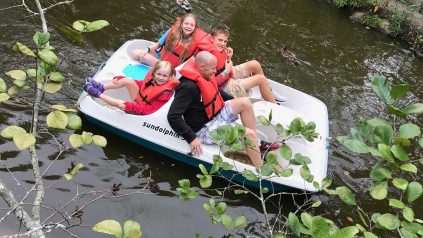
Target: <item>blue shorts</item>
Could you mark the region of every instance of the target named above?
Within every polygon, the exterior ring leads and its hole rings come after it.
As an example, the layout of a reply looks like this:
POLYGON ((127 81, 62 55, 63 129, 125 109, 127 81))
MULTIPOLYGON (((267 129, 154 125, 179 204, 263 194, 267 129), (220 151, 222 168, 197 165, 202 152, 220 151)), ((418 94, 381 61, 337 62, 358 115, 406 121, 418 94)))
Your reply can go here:
POLYGON ((235 121, 239 118, 238 114, 234 113, 230 105, 230 100, 225 102, 224 106, 221 110, 219 114, 215 116, 212 120, 207 123, 201 130, 196 133, 200 140, 202 144, 214 144, 213 138, 211 137, 210 132, 217 130, 218 127, 229 124, 235 121))

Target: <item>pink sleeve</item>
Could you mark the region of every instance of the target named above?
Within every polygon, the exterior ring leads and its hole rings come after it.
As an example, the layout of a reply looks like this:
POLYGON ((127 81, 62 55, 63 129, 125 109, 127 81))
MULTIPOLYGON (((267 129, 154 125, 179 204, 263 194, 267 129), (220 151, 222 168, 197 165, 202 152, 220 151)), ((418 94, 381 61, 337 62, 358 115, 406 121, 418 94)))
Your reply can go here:
POLYGON ((148 115, 153 113, 162 107, 171 97, 173 93, 170 91, 166 91, 160 95, 157 99, 152 102, 151 101, 151 105, 141 105, 135 102, 125 102, 125 112, 133 114, 142 115, 148 115))

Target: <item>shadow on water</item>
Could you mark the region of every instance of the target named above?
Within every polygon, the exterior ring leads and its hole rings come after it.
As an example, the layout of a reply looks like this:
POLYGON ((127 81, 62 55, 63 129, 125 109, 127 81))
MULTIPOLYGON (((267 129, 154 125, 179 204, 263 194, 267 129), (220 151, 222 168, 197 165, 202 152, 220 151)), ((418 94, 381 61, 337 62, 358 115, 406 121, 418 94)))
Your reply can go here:
MULTIPOLYGON (((344 12, 334 8, 323 0, 291 0, 287 1, 271 0, 238 0, 234 1, 208 0, 204 1, 193 1, 194 13, 198 15, 202 26, 207 29, 216 22, 223 21, 231 28, 231 45, 235 52, 235 64, 255 58, 261 62, 267 76, 312 95, 326 103, 329 112, 331 137, 344 134, 357 123, 359 114, 367 117, 384 116, 383 105, 371 91, 370 82, 371 76, 376 73, 384 74, 392 83, 408 83, 412 85, 412 92, 407 101, 423 100, 422 62, 414 59, 406 44, 374 31, 370 31, 350 21, 344 12), (294 66, 283 60, 278 51, 282 45, 287 45, 289 50, 295 53, 302 64, 294 66)), ((192 237, 198 232, 204 235, 223 236, 229 233, 219 225, 213 225, 201 206, 212 197, 219 200, 214 191, 200 190, 200 199, 190 202, 180 202, 176 189, 178 180, 186 178, 196 182, 197 170, 105 131, 84 120, 84 130, 105 136, 108 140, 108 147, 102 148, 90 145, 77 149, 70 148, 54 163, 45 176, 47 184, 54 185, 47 190, 46 204, 52 206, 65 202, 73 196, 75 183, 59 180, 74 161, 83 163, 85 167, 78 175, 76 183, 83 189, 108 189, 114 184, 122 183, 125 191, 133 191, 146 185, 149 175, 161 188, 157 194, 140 195, 112 200, 100 200, 84 212, 83 221, 91 225, 103 219, 117 219, 120 223, 130 218, 141 223, 144 237, 192 237)), ((67 79, 64 89, 56 96, 46 95, 47 104, 73 105, 80 94, 84 78, 95 73, 98 67, 120 46, 129 39, 142 38, 154 41, 171 25, 176 16, 185 13, 172 1, 108 1, 74 1, 72 7, 61 6, 48 12, 48 20, 52 36, 52 43, 58 50, 59 57, 67 56, 60 66, 67 79), (56 30, 79 19, 91 20, 100 19, 108 20, 112 25, 103 30, 85 36, 85 44, 72 46, 68 55, 66 50, 71 46, 56 30)), ((366 192, 371 184, 367 177, 369 169, 376 161, 368 156, 359 156, 349 152, 334 139, 331 143, 329 166, 328 170, 336 185, 343 183, 362 196, 364 202, 370 200, 366 192)), ((26 69, 19 56, 10 51, 13 42, 18 41, 30 45, 36 21, 19 8, 2 12, 0 23, 1 40, 0 45, 0 63, 4 72, 17 68, 26 69)), ((264 238, 260 222, 263 218, 260 206, 251 196, 238 195, 229 197, 226 202, 233 206, 229 211, 231 215, 245 215, 251 224, 238 235, 246 237, 250 233, 264 238)), ((17 98, 1 104, 0 112, 1 131, 5 125, 17 124, 29 126, 31 110, 26 102, 31 100, 33 92, 18 93, 17 98)), ((33 176, 29 171, 28 152, 17 152, 12 142, 0 139, 1 160, 16 171, 16 175, 27 188, 33 183, 33 176)), ((311 198, 323 200, 323 206, 317 211, 344 225, 351 225, 345 217, 357 219, 356 214, 338 200, 319 192, 311 198)), ((39 139, 44 143, 38 147, 42 166, 46 168, 56 158, 58 146, 51 135, 43 134, 39 139)), ((65 146, 70 146, 68 141, 69 131, 51 130, 52 135, 65 146)), ((296 208, 290 196, 283 196, 282 214, 286 215, 296 208)), ((104 237, 87 229, 75 229, 71 231, 81 237, 104 237)), ((2 167, 1 175, 6 184, 14 186, 15 182, 2 167)), ((0 225, 2 232, 4 227, 14 226, 17 221, 9 217, 0 225)), ((10 6, 13 1, 0 1, 0 8, 10 6)), ((382 207, 371 205, 367 210, 374 211, 382 207)), ((44 117, 49 111, 47 106, 41 110, 44 117)), ((63 233, 57 232, 52 236, 63 237, 63 233)), ((278 209, 272 208, 270 212, 277 215, 278 209)), ((11 79, 3 77, 10 87, 11 79)), ((416 214, 422 214, 421 208, 416 208, 416 214)), ((17 190, 17 195, 22 195, 24 191, 17 190)), ((217 185, 224 185, 224 181, 218 181, 217 185)), ((299 197, 298 205, 304 197, 299 197)))

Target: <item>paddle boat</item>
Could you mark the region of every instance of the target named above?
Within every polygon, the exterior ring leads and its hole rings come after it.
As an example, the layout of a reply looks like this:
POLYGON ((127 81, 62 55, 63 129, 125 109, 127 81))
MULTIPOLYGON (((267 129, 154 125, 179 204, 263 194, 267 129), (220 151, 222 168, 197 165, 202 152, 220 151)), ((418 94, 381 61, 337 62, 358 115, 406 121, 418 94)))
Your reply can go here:
MULTIPOLYGON (((219 154, 224 161, 233 165, 233 170, 223 171, 223 175, 242 184, 259 187, 259 183, 246 180, 240 173, 245 170, 256 172, 255 168, 250 164, 226 157, 218 145, 203 145, 203 154, 199 156, 192 156, 190 152, 190 146, 183 138, 173 131, 167 120, 167 113, 172 102, 173 96, 162 108, 150 115, 136 115, 128 114, 117 108, 107 105, 100 99, 92 97, 84 91, 79 98, 79 109, 88 120, 143 146, 154 150, 165 155, 198 168, 199 164, 203 164, 207 169, 213 165, 213 155, 219 154)), ((309 142, 303 138, 295 137, 285 142, 292 148, 293 154, 298 153, 309 157, 312 162, 308 166, 315 181, 320 182, 327 174, 328 152, 328 115, 326 105, 319 100, 302 92, 277 82, 269 80, 271 89, 288 98, 288 101, 280 105, 267 102, 262 99, 258 87, 251 89, 251 99, 256 117, 262 115, 267 117, 272 110, 272 124, 280 123, 286 128, 294 118, 301 117, 305 122, 314 121, 316 125, 316 131, 320 136, 313 142, 309 142)), ((144 48, 154 43, 146 40, 130 40, 121 46, 100 68, 93 78, 102 83, 110 82, 114 76, 123 75, 139 80, 143 79, 149 67, 131 59, 130 54, 131 50, 144 48)), ((289 165, 293 169, 293 173, 290 177, 270 176, 262 180, 262 186, 274 191, 279 191, 293 188, 312 192, 320 190, 302 179, 300 173, 300 166, 289 165)), ((262 125, 257 119, 257 133, 262 140, 273 142, 279 137, 272 127, 262 125)), ((129 101, 130 98, 126 88, 105 91, 107 95, 129 101)), ((276 153, 279 164, 283 167, 288 165, 288 161, 276 153)), ((234 123, 242 124, 238 121, 234 123)))

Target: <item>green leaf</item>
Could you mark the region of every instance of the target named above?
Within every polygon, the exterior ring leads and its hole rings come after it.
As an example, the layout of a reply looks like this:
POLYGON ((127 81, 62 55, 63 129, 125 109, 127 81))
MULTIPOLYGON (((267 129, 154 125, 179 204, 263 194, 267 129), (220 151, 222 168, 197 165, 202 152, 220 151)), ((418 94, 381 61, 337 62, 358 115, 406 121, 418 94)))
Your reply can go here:
POLYGON ((262 188, 260 192, 264 194, 269 192, 269 189, 267 187, 263 187, 265 188, 262 188))
POLYGON ((71 145, 73 148, 77 148, 83 145, 84 143, 82 141, 82 136, 77 134, 73 134, 69 137, 69 141, 71 145))
POLYGON ((290 212, 288 218, 289 227, 294 234, 299 237, 301 233, 301 224, 298 218, 294 213, 290 212))
POLYGON ((288 177, 292 176, 293 172, 293 169, 289 168, 287 169, 285 169, 279 174, 283 177, 288 177))
POLYGON ((351 205, 356 205, 355 196, 350 190, 350 189, 345 186, 341 186, 336 188, 336 191, 341 200, 345 203, 351 205))
POLYGON ((51 72, 49 75, 49 79, 52 81, 60 83, 64 81, 65 79, 65 77, 59 72, 51 72))
POLYGON ((261 115, 260 116, 259 114, 258 119, 263 125, 267 126, 271 125, 270 124, 269 120, 265 117, 261 115))
POLYGON ((423 147, 423 138, 420 138, 418 141, 418 143, 422 149, 423 147))
POLYGON ((378 144, 378 149, 382 157, 383 158, 390 163, 395 163, 395 160, 393 156, 391 151, 391 147, 387 145, 383 144, 378 144))
POLYGON ((64 176, 65 179, 69 181, 73 179, 73 175, 71 175, 67 173, 65 173, 64 176))
POLYGON ((290 147, 286 144, 283 144, 280 148, 280 153, 284 159, 289 160, 291 160, 292 156, 292 151, 290 147))
POLYGON ((386 80, 384 76, 376 74, 376 75, 373 76, 372 81, 372 88, 373 90, 380 99, 386 104, 392 104, 394 101, 390 94, 391 88, 391 87, 387 81, 386 80))
POLYGON ((329 176, 325 177, 322 181, 322 187, 324 188, 328 188, 332 183, 332 178, 329 176))
POLYGON ((20 134, 26 134, 26 130, 21 127, 16 126, 12 125, 7 127, 6 127, 0 134, 3 138, 8 139, 12 139, 13 137, 14 136, 20 134))
POLYGON ((28 77, 29 77, 33 78, 36 77, 36 69, 28 69, 26 72, 28 77))
POLYGON ((2 93, 6 92, 7 86, 3 78, 0 77, 0 93, 2 93))
POLYGON ((273 168, 272 164, 268 163, 265 163, 260 169, 260 174, 263 176, 270 176, 273 172, 273 168))
POLYGON ((371 187, 370 192, 371 195, 374 199, 381 200, 386 198, 388 191, 388 184, 385 180, 385 182, 382 182, 376 183, 371 187))
POLYGON ((404 171, 410 172, 416 174, 417 172, 417 168, 414 164, 410 163, 406 163, 408 164, 404 164, 400 166, 400 169, 404 171))
POLYGON ((293 164, 300 165, 306 165, 311 163, 311 159, 309 157, 301 155, 302 154, 297 153, 294 155, 294 159, 293 164))
POLYGON ((417 103, 409 105, 402 109, 403 112, 407 114, 419 114, 423 113, 423 103, 417 103))
POLYGON ((104 220, 100 222, 93 226, 92 230, 98 232, 107 234, 115 236, 117 238, 122 238, 122 230, 121 226, 118 221, 112 220, 104 220))
POLYGON ((187 179, 181 179, 183 180, 178 180, 178 183, 180 187, 185 188, 190 188, 190 181, 187 179))
POLYGON ((397 216, 395 216, 389 213, 387 213, 382 215, 377 218, 377 223, 383 227, 389 230, 394 230, 400 227, 400 221, 397 216))
POLYGON ((28 133, 21 133, 13 136, 13 140, 15 144, 19 150, 23 150, 28 148, 36 143, 36 139, 32 134, 28 133))
POLYGON ((392 180, 393 185, 398 188, 404 190, 406 190, 408 185, 408 181, 402 178, 396 178, 392 180))
MULTIPOLYGON (((357 153, 368 153, 369 151, 369 150, 366 144, 359 140, 355 139, 345 139, 347 140, 340 141, 343 145, 347 147, 350 151, 357 153)), ((338 140, 339 142, 339 137, 338 140)))
POLYGON ((139 223, 135 221, 127 220, 124 224, 124 238, 138 238, 142 236, 141 227, 139 223))
POLYGON ((223 162, 222 165, 222 169, 225 170, 232 170, 232 169, 234 166, 226 162, 223 162))
POLYGON ((80 129, 82 126, 82 121, 80 117, 78 115, 74 114, 67 114, 68 118, 68 122, 66 127, 69 129, 76 130, 80 129))
POLYGON ((25 80, 26 78, 26 72, 22 70, 11 70, 13 71, 9 71, 5 73, 5 74, 14 79, 19 80, 25 80))
POLYGON ((91 22, 86 25, 85 30, 85 31, 90 32, 96 31, 101 29, 109 25, 110 25, 107 21, 103 20, 96 20, 98 21, 91 22))
POLYGON ((204 188, 209 188, 212 184, 212 177, 209 175, 204 175, 199 181, 201 187, 204 188))
POLYGON ((405 204, 401 201, 397 199, 389 199, 389 206, 397 208, 402 209, 405 207, 405 204))
POLYGON ((268 151, 270 152, 266 153, 265 158, 265 160, 269 163, 276 163, 277 161, 276 153, 273 151, 268 151))
POLYGON ((364 232, 364 237, 367 238, 377 238, 379 237, 370 232, 364 232))
POLYGON ((83 164, 81 163, 79 163, 75 165, 71 170, 69 174, 72 175, 76 175, 76 174, 83 166, 83 164))
POLYGON ((39 48, 43 48, 48 42, 50 38, 50 34, 47 32, 40 32, 38 31, 34 34, 33 39, 33 40, 35 43, 39 48))
POLYGON ((246 216, 240 216, 236 218, 234 223, 234 227, 238 229, 241 228, 246 227, 247 223, 247 221, 245 217, 246 216))
POLYGON ((405 138, 413 138, 421 135, 421 133, 420 129, 417 125, 409 123, 407 124, 401 125, 399 129, 399 136, 405 138))
POLYGON ((7 93, 10 97, 11 96, 20 91, 22 89, 16 86, 13 86, 9 88, 7 93))
POLYGON ((105 137, 98 135, 93 135, 92 138, 92 143, 93 143, 101 147, 106 147, 107 145, 107 139, 105 137))
POLYGON ((72 25, 72 27, 76 30, 80 32, 84 32, 85 30, 86 25, 90 24, 89 23, 88 21, 82 20, 79 20, 75 21, 72 25))
POLYGON ((303 179, 309 183, 311 183, 313 181, 314 177, 315 176, 311 175, 310 171, 308 167, 309 166, 303 165, 300 170, 300 174, 303 179))
POLYGON ((299 133, 304 129, 305 125, 304 121, 302 119, 298 117, 299 118, 296 118, 290 123, 289 130, 294 133, 299 133))
POLYGON ((31 57, 36 57, 36 56, 32 50, 30 49, 25 45, 19 42, 16 42, 15 47, 14 45, 14 49, 15 49, 20 52, 31 57))
POLYGON ((227 204, 224 202, 219 202, 216 207, 216 214, 221 215, 225 213, 227 209, 227 204))
POLYGON ((63 26, 59 28, 58 29, 59 33, 72 43, 81 45, 84 41, 84 39, 83 35, 79 32, 67 26, 63 26))
POLYGON ((397 145, 393 145, 391 148, 391 152, 393 153, 395 157, 401 161, 408 161, 411 159, 408 156, 401 147, 397 145))
POLYGON ((406 118, 407 114, 399 109, 391 105, 387 105, 387 108, 388 112, 392 114, 401 118, 406 118))
POLYGON ((331 238, 351 238, 355 237, 355 236, 359 231, 359 229, 355 226, 349 226, 338 230, 334 233, 332 234, 331 238))
POLYGON ((225 145, 230 145, 238 141, 239 137, 238 136, 238 130, 232 127, 228 130, 228 131, 225 136, 225 145))
POLYGON ((62 85, 61 83, 45 83, 43 86, 43 91, 47 92, 48 93, 55 93, 59 91, 61 89, 62 85))
POLYGON ((398 85, 393 85, 392 89, 390 93, 391 97, 395 100, 397 100, 405 95, 410 89, 410 85, 406 84, 400 84, 398 85))
POLYGON ((199 164, 199 167, 202 173, 202 174, 207 175, 209 174, 207 170, 203 164, 199 164))
POLYGON ((311 232, 313 238, 326 238, 330 237, 329 232, 329 226, 326 220, 326 219, 323 218, 319 216, 316 216, 312 218, 311 232))
POLYGON ((89 132, 83 131, 81 137, 82 135, 82 141, 84 144, 88 144, 92 143, 93 139, 92 136, 93 138, 93 133, 89 132))
POLYGON ((413 222, 414 220, 414 211, 409 207, 405 206, 403 210, 403 215, 406 220, 410 222, 413 222))
POLYGON ((3 102, 8 100, 9 98, 10 100, 10 96, 8 94, 4 93, 0 93, 0 102, 3 102))
POLYGON ((64 113, 60 111, 54 111, 50 113, 49 113, 47 117, 47 125, 50 127, 54 128, 65 129, 68 123, 68 116, 64 113))
POLYGON ((205 210, 209 215, 213 215, 213 211, 210 205, 206 203, 205 204, 204 202, 203 207, 205 210))
POLYGON ((61 111, 66 112, 77 112, 76 110, 71 108, 67 108, 66 106, 59 104, 55 104, 57 105, 52 105, 51 108, 61 111))
POLYGON ((231 151, 235 151, 242 152, 244 151, 244 147, 243 144, 239 143, 235 143, 231 145, 230 148, 231 151))
POLYGON ((367 120, 367 124, 374 128, 374 134, 376 142, 387 144, 390 144, 391 141, 393 136, 393 129, 391 125, 386 121, 381 119, 370 119, 372 120, 367 120))
POLYGON ((413 181, 414 182, 410 182, 407 188, 407 199, 410 204, 412 202, 419 198, 422 194, 423 190, 422 186, 419 182, 413 181))
POLYGON ((58 58, 54 52, 49 50, 42 50, 38 52, 38 55, 42 61, 49 65, 54 65, 58 62, 58 58))
POLYGON ((370 177, 374 180, 379 182, 382 181, 387 178, 392 178, 391 173, 380 164, 376 164, 373 168, 371 172, 370 173, 370 177))
POLYGON ((13 82, 17 87, 22 88, 24 85, 25 87, 26 81, 24 80, 14 80, 13 82))
POLYGON ((259 180, 257 176, 258 175, 255 175, 252 171, 248 170, 243 170, 241 174, 248 180, 255 182, 257 182, 259 180))
POLYGON ((226 214, 223 214, 219 217, 221 218, 221 222, 224 227, 228 229, 230 229, 234 228, 234 222, 231 216, 230 216, 226 214))
POLYGON ((315 202, 310 206, 314 208, 316 207, 318 207, 323 203, 321 201, 317 201, 315 202))
POLYGON ((240 189, 236 189, 235 191, 234 189, 234 193, 238 195, 239 194, 248 194, 248 191, 240 189))
POLYGON ((312 225, 312 219, 313 217, 309 214, 306 212, 302 212, 301 215, 301 220, 304 225, 308 228, 310 229, 312 225))

